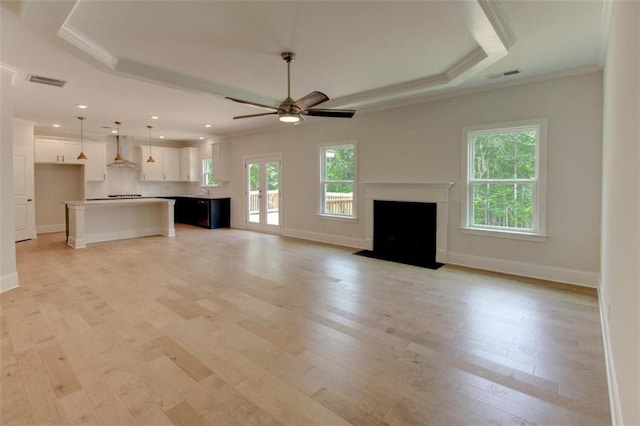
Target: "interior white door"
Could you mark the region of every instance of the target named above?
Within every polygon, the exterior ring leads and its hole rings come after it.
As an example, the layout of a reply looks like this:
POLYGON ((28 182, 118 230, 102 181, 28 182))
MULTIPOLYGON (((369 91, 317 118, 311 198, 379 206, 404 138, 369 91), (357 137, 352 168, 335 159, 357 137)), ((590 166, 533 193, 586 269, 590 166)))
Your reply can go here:
POLYGON ((34 165, 33 153, 25 147, 14 147, 13 164, 14 194, 15 239, 15 241, 21 241, 36 238, 34 199, 34 165))
POLYGON ((248 229, 277 233, 281 230, 282 191, 281 184, 281 155, 274 155, 257 158, 245 159, 246 193, 246 223, 248 229))

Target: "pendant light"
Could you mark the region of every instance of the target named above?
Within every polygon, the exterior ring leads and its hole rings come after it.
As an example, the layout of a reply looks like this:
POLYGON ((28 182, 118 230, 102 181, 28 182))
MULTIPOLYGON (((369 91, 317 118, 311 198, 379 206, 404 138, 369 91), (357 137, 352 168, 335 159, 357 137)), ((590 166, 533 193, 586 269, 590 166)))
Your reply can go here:
POLYGON ((148 163, 155 163, 155 160, 153 159, 151 149, 152 151, 151 142, 151 132, 152 126, 148 125, 146 126, 149 130, 149 140, 148 138, 149 146, 149 156, 147 160, 145 161, 148 163))
POLYGON ((87 160, 87 157, 84 152, 83 135, 83 122, 85 118, 80 116, 81 117, 76 117, 80 120, 81 126, 81 151, 77 158, 79 160, 87 160))
POLYGON ((113 122, 117 125, 116 141, 117 147, 117 151, 115 159, 114 157, 114 162, 116 163, 124 161, 120 154, 120 128, 121 122, 117 121, 113 122))

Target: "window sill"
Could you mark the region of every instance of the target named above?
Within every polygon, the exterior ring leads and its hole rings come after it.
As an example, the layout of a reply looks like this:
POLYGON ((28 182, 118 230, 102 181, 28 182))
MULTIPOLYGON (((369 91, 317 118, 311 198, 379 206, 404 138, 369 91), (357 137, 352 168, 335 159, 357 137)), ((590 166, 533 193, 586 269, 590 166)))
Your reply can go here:
POLYGON ((460 232, 466 234, 499 238, 511 239, 538 242, 546 242, 548 237, 547 235, 543 234, 519 232, 512 231, 466 227, 460 227, 460 232))
POLYGON ((347 222, 358 222, 358 218, 356 217, 351 217, 334 215, 322 214, 317 214, 317 215, 319 219, 326 220, 338 221, 347 222))

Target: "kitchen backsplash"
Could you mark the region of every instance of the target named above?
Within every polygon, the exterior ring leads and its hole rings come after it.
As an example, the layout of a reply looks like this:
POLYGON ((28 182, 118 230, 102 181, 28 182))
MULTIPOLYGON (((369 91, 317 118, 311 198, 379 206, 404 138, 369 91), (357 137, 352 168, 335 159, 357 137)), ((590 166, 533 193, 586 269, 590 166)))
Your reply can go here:
POLYGON ((119 167, 107 167, 107 179, 103 182, 87 182, 85 189, 85 198, 89 199, 94 198, 104 198, 111 194, 140 194, 144 196, 161 196, 192 195, 206 197, 223 197, 228 196, 229 189, 227 185, 201 190, 200 182, 145 182, 140 180, 140 170, 137 168, 119 167))

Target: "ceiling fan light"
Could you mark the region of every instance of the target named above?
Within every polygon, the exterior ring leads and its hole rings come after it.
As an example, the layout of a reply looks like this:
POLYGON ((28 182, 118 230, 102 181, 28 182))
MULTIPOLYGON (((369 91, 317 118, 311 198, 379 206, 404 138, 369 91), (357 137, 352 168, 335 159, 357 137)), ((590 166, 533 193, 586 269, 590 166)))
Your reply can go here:
POLYGON ((300 118, 298 114, 292 113, 282 113, 279 115, 279 119, 281 122, 292 123, 296 123, 300 121, 300 118))

